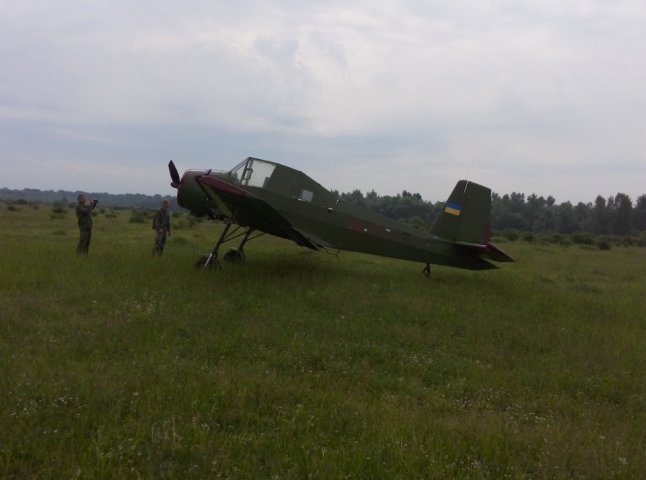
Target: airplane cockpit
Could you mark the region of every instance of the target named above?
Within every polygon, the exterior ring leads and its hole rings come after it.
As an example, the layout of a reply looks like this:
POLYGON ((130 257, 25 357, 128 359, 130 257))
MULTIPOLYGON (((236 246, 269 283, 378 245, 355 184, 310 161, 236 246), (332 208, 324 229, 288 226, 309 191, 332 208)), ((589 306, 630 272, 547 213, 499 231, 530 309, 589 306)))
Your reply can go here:
POLYGON ((238 182, 240 185, 252 187, 267 188, 268 182, 276 167, 276 164, 268 161, 252 158, 248 158, 230 171, 230 174, 234 180, 238 182))
POLYGON ((229 173, 230 181, 243 187, 253 187, 261 189, 268 193, 295 199, 305 203, 316 203, 328 205, 336 203, 337 197, 302 172, 278 163, 250 157, 232 169, 229 173))

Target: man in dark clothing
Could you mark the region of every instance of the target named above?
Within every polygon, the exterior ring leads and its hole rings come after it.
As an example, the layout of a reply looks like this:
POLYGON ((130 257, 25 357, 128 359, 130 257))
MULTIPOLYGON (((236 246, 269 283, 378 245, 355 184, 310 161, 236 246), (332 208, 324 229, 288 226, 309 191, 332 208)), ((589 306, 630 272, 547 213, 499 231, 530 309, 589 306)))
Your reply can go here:
POLYGON ((77 253, 86 255, 88 254, 91 237, 92 225, 92 219, 91 212, 96 206, 98 200, 92 200, 91 205, 86 205, 86 198, 84 194, 78 194, 77 201, 76 212, 79 230, 79 241, 77 247, 77 253))
POLYGON ((155 230, 155 242, 153 248, 153 254, 162 255, 165 244, 166 237, 171 235, 170 215, 169 214, 170 205, 169 201, 165 199, 162 202, 161 208, 155 213, 153 220, 153 230, 155 230))

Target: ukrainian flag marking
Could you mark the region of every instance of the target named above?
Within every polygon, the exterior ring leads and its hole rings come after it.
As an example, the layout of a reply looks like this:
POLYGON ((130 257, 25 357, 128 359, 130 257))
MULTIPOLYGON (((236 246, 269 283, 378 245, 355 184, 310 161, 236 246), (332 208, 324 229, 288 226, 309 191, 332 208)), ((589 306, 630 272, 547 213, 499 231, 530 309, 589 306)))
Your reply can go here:
POLYGON ((459 216, 461 211, 461 205, 453 202, 447 202, 445 206, 444 212, 452 215, 459 216))

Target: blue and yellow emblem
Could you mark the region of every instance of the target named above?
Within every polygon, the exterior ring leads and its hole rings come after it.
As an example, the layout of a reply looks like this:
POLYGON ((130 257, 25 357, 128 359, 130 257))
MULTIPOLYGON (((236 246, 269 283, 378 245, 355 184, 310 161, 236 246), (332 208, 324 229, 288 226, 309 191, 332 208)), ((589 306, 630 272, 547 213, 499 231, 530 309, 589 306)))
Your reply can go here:
POLYGON ((447 202, 444 209, 444 212, 452 215, 459 216, 461 212, 461 205, 453 202, 447 202))

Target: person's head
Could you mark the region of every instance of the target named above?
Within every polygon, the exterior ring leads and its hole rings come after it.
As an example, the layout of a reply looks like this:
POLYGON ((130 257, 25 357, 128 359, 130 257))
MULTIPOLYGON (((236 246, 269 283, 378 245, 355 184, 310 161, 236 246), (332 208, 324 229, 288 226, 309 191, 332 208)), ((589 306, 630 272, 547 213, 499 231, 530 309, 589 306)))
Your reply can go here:
POLYGON ((80 204, 84 204, 86 202, 86 198, 84 194, 80 193, 77 198, 77 202, 80 204))
POLYGON ((162 202, 162 208, 166 209, 167 211, 170 207, 170 202, 166 199, 165 198, 162 202))

